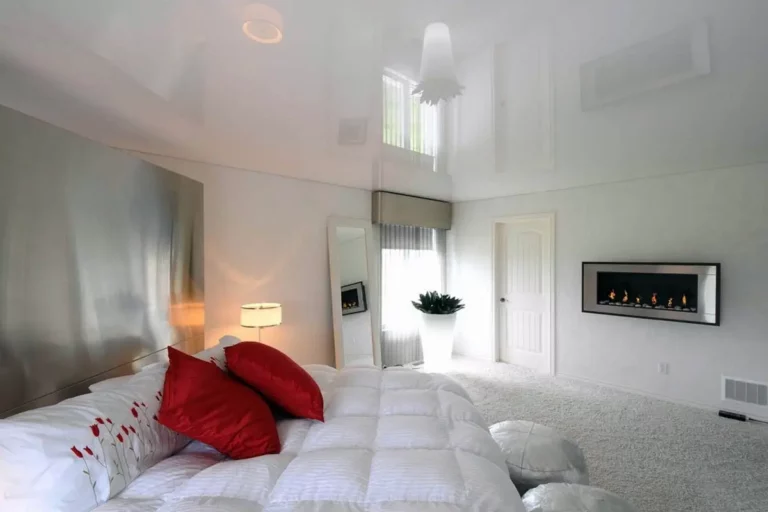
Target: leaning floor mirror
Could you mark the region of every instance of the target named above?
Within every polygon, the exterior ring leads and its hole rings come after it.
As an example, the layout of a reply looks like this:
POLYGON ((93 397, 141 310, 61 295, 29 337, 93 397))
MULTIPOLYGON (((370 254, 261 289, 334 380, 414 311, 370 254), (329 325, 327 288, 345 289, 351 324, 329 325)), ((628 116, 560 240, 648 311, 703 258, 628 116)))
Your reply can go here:
POLYGON ((378 314, 378 274, 376 270, 376 256, 372 226, 370 222, 356 219, 330 218, 328 224, 328 237, 333 321, 335 341, 335 353, 336 365, 339 369, 348 366, 381 366, 381 352, 379 343, 378 314))

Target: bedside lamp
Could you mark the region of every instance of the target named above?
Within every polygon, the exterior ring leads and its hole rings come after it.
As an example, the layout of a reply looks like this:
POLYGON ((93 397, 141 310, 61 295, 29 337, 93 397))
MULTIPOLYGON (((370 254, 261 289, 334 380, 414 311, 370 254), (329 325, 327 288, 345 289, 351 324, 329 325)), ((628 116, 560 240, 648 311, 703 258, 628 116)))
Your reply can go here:
POLYGON ((241 326, 249 328, 259 328, 259 340, 261 343, 261 328, 277 326, 282 323, 282 308, 281 304, 273 303, 262 303, 258 304, 248 304, 241 306, 241 326))

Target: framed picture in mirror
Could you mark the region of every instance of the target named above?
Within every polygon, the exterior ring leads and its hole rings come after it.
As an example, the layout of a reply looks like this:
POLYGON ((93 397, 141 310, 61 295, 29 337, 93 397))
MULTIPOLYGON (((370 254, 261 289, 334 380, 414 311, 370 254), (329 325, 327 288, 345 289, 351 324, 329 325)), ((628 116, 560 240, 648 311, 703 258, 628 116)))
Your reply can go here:
POLYGON ((365 291, 365 287, 362 281, 341 287, 341 293, 342 315, 344 316, 361 313, 368 311, 365 291))

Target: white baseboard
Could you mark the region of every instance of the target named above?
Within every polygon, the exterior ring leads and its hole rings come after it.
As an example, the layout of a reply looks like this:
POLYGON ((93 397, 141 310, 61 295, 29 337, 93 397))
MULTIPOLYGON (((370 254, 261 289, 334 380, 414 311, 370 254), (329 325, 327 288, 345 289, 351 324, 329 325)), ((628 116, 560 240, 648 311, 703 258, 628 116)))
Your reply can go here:
POLYGON ((602 386, 638 395, 656 399, 676 404, 705 410, 717 413, 720 409, 711 405, 685 400, 670 397, 649 392, 632 387, 619 385, 595 379, 581 377, 564 373, 557 373, 556 377, 561 377, 578 381, 602 386))

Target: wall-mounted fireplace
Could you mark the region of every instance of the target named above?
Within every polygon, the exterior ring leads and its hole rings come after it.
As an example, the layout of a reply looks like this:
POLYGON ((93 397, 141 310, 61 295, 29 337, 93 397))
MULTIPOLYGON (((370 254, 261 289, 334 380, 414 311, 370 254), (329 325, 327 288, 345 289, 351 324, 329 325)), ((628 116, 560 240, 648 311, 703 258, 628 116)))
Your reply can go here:
POLYGON ((582 311, 589 313, 646 318, 650 319, 713 325, 720 325, 720 264, 623 263, 584 262, 583 266, 582 311))

